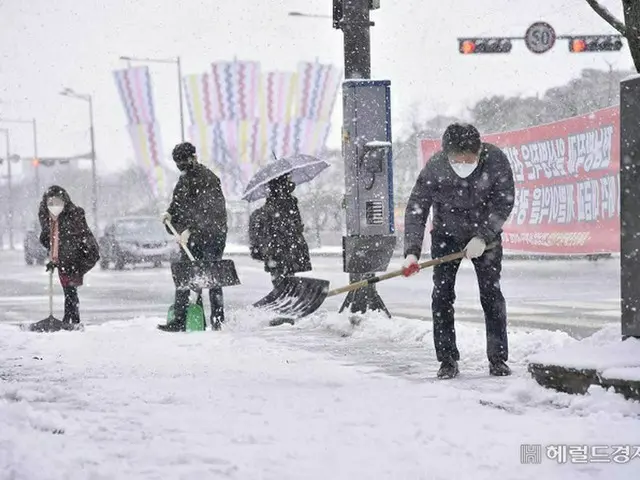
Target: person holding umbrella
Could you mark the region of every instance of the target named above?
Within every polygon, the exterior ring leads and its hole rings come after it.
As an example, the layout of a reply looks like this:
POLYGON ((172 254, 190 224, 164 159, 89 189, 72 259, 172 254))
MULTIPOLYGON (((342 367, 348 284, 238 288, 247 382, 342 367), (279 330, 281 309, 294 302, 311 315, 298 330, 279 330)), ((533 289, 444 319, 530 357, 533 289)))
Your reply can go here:
POLYGON ((243 199, 251 201, 266 197, 265 204, 250 215, 249 226, 249 234, 251 257, 264 263, 265 271, 271 274, 271 281, 275 288, 282 279, 300 272, 312 270, 308 245, 304 236, 304 228, 296 197, 292 194, 297 184, 310 181, 330 165, 325 161, 306 155, 297 155, 292 157, 275 160, 256 174, 247 186, 243 199))
POLYGON ((285 277, 300 272, 306 272, 312 269, 308 245, 304 236, 304 227, 298 206, 298 200, 292 194, 295 188, 290 175, 286 174, 268 182, 268 194, 265 204, 251 214, 249 224, 250 251, 253 259, 264 262, 265 271, 271 274, 271 280, 274 287, 285 277))
POLYGON ((69 325, 76 325, 80 323, 79 300, 77 288, 83 284, 83 278, 95 265, 99 259, 99 250, 97 242, 86 221, 84 210, 74 204, 66 190, 59 186, 53 185, 46 190, 40 203, 38 216, 41 229, 40 242, 49 252, 50 261, 46 264, 46 269, 51 275, 56 268, 65 296, 63 323, 69 325))

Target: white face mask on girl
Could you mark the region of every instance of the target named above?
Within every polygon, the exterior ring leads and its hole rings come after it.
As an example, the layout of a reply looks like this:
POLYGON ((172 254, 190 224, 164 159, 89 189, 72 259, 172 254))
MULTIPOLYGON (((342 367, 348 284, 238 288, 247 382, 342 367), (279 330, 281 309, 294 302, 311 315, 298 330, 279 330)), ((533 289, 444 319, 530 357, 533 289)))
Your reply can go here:
POLYGON ((472 174, 478 165, 478 161, 473 163, 451 163, 452 168, 457 175, 462 178, 465 178, 472 174))
POLYGON ((56 216, 57 218, 64 208, 64 206, 62 205, 57 205, 53 204, 55 205, 48 205, 48 209, 52 216, 53 215, 55 218, 56 216))

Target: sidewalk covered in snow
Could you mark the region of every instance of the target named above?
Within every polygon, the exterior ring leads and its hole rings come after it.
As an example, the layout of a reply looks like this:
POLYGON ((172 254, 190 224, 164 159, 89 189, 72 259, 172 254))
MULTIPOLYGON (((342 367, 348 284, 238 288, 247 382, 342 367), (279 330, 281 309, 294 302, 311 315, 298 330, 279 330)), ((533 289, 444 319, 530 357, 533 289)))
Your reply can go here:
POLYGON ((10 325, 0 325, 0 478, 19 480, 80 479, 186 479, 223 478, 246 479, 542 479, 638 479, 640 458, 631 459, 625 464, 560 462, 543 457, 541 464, 521 464, 520 445, 640 445, 640 404, 594 386, 586 396, 573 396, 542 389, 526 373, 526 362, 532 355, 576 342, 564 333, 511 328, 510 335, 512 378, 493 378, 488 376, 483 326, 459 323, 458 336, 462 358, 460 378, 448 381, 437 381, 430 322, 372 317, 353 328, 346 317, 335 315, 312 317, 295 326, 266 327, 266 320, 250 312, 239 312, 220 333, 166 334, 154 329, 160 318, 146 318, 87 327, 85 331, 30 335, 10 325))

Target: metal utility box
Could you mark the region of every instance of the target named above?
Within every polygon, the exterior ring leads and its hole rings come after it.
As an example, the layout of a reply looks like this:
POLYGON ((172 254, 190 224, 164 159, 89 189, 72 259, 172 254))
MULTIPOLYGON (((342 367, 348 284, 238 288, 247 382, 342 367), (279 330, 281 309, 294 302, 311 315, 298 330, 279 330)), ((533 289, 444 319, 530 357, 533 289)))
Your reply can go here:
POLYGON ((344 271, 348 273, 367 273, 387 270, 396 242, 394 226, 393 173, 390 110, 390 82, 386 80, 358 80, 346 80, 343 84, 343 136, 342 147, 345 164, 345 202, 347 235, 343 237, 344 271))

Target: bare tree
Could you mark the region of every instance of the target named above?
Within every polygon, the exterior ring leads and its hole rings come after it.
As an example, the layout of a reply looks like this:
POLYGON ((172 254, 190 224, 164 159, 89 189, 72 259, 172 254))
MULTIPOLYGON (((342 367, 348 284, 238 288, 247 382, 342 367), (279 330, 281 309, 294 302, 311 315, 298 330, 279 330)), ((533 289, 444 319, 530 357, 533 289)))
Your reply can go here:
POLYGON ((637 72, 640 73, 640 1, 636 0, 622 0, 624 19, 624 23, 596 0, 586 0, 596 13, 602 17, 606 21, 622 35, 627 39, 631 55, 637 72))

